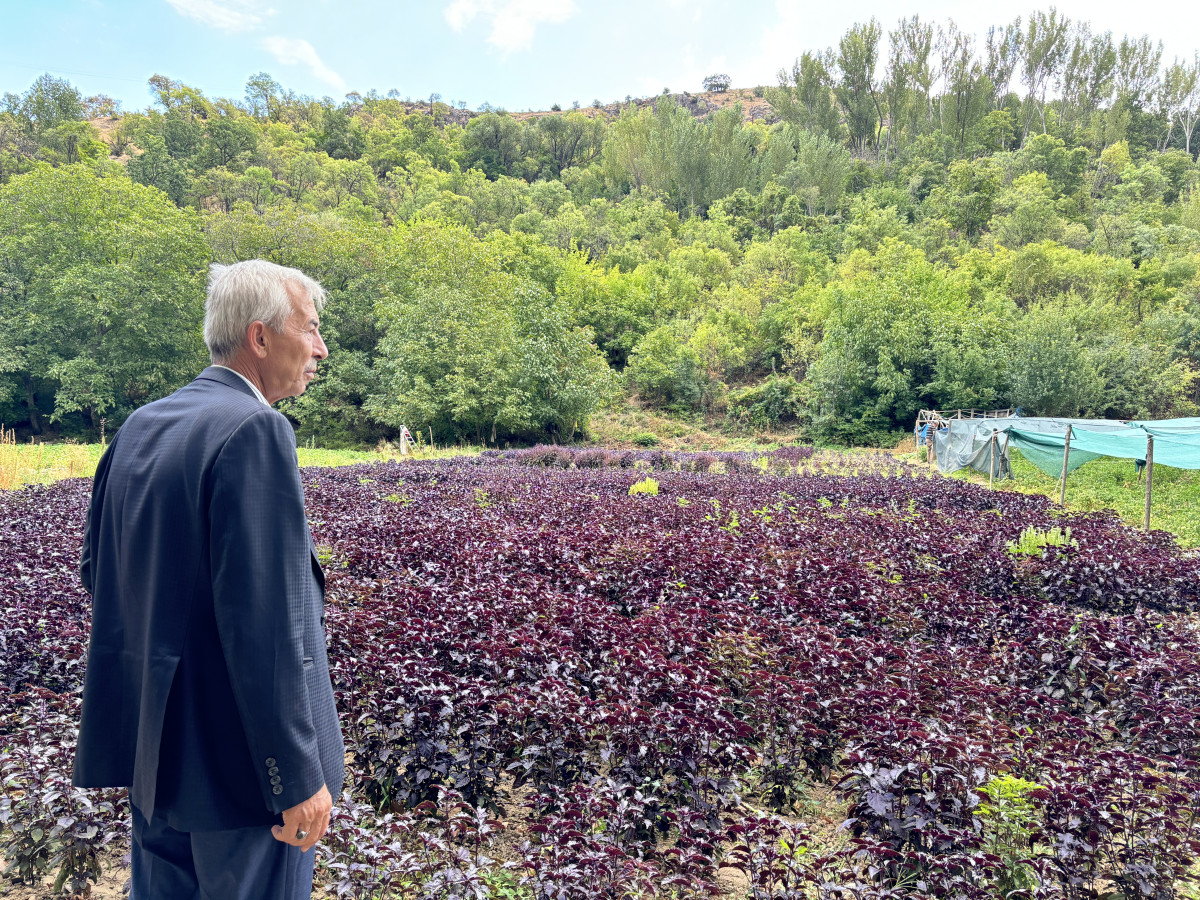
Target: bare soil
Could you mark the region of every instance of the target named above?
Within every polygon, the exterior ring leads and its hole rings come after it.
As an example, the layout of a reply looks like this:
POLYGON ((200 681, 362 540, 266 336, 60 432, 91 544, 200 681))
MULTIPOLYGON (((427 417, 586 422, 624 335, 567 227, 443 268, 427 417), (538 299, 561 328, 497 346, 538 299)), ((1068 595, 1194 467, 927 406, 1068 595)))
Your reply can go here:
MULTIPOLYGON (((89 886, 90 892, 81 896, 89 897, 93 900, 121 900, 126 897, 125 886, 130 874, 127 862, 127 848, 113 850, 102 859, 102 875, 98 883, 89 886)), ((0 896, 6 900, 61 900, 69 895, 65 893, 55 895, 52 890, 54 878, 52 874, 41 881, 39 885, 24 885, 0 878, 0 896)), ((6 861, 0 856, 0 871, 5 867, 6 861)))
MULTIPOLYGON (((686 92, 631 99, 630 103, 639 109, 651 106, 663 96, 669 96, 699 119, 721 109, 741 103, 744 122, 761 121, 768 125, 778 121, 765 97, 756 97, 751 89, 733 89, 722 92, 686 92)), ((534 119, 578 111, 591 118, 602 116, 612 119, 619 115, 626 103, 618 102, 598 106, 581 106, 578 110, 568 107, 558 110, 529 111, 510 113, 518 120, 534 119)))

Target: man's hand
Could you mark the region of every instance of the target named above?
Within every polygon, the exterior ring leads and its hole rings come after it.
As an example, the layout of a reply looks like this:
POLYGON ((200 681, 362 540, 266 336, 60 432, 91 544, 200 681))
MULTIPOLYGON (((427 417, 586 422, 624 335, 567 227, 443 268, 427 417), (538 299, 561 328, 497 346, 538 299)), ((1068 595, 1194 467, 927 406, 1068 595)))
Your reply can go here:
POLYGON ((304 853, 316 845, 328 828, 332 806, 332 799, 327 787, 323 785, 319 791, 306 801, 283 812, 284 826, 274 825, 271 832, 278 841, 300 847, 304 853))

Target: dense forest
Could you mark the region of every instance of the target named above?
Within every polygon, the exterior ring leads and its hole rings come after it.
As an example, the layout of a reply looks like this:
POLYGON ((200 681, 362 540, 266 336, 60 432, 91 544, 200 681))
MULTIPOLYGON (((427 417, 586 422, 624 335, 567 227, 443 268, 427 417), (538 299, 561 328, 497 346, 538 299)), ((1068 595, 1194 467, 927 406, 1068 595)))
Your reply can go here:
POLYGON ((305 269, 330 290, 322 328, 332 353, 308 394, 284 405, 301 438, 332 445, 374 443, 406 424, 443 440, 490 442, 578 438, 602 405, 635 402, 731 429, 801 428, 816 441, 886 443, 924 408, 1019 406, 1031 414, 1147 417, 1194 412, 1200 363, 1200 57, 1168 63, 1151 37, 1116 39, 1050 10, 976 36, 917 19, 854 25, 833 48, 802 53, 774 85, 739 94, 769 104, 770 116, 749 117, 730 94, 678 94, 536 114, 464 109, 373 92, 337 99, 297 96, 263 72, 248 79, 243 99, 214 98, 162 75, 150 78, 151 106, 133 113, 48 74, 0 103, 0 419, 26 434, 92 435, 190 379, 207 361, 200 334, 207 265, 259 256, 305 269))

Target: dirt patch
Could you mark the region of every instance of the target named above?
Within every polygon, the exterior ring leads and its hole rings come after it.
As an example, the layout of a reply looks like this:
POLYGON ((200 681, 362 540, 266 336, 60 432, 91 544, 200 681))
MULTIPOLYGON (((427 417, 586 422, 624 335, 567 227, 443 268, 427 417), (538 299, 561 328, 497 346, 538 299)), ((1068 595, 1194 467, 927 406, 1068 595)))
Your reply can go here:
POLYGON ((757 97, 749 88, 719 92, 685 92, 630 99, 628 103, 620 102, 585 107, 511 113, 514 118, 520 120, 536 119, 548 116, 579 112, 590 118, 601 117, 615 119, 628 104, 638 109, 651 107, 663 96, 669 97, 697 118, 706 118, 718 110, 741 104, 744 122, 757 121, 769 124, 779 121, 765 97, 757 97))
MULTIPOLYGON (((101 858, 102 874, 98 882, 90 885, 90 893, 86 895, 95 900, 122 900, 126 897, 125 886, 130 876, 127 859, 127 849, 113 849, 101 858)), ((51 874, 36 885, 21 885, 7 879, 0 879, 0 896, 6 900, 61 900, 69 896, 67 893, 53 894, 54 878, 51 874)), ((0 871, 8 863, 0 856, 0 871)))

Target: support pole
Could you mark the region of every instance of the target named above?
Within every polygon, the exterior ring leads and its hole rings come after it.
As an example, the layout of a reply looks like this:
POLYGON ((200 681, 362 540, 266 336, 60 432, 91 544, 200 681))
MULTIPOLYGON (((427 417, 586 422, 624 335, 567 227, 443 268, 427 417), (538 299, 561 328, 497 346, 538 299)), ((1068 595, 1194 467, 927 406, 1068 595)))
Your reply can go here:
POLYGON ((1063 463, 1060 482, 1060 492, 1059 501, 1060 505, 1065 505, 1066 483, 1068 468, 1071 438, 1072 431, 1071 426, 1068 426, 1065 442, 1064 451, 1063 463))
POLYGON ((1154 444, 1152 435, 1147 435, 1147 441, 1146 464, 1146 486, 1144 520, 1144 530, 1149 531, 1150 527, 1153 471, 1153 448, 1154 444))
POLYGON ((990 439, 989 458, 989 488, 993 488, 996 462, 997 432, 993 431, 990 439))

